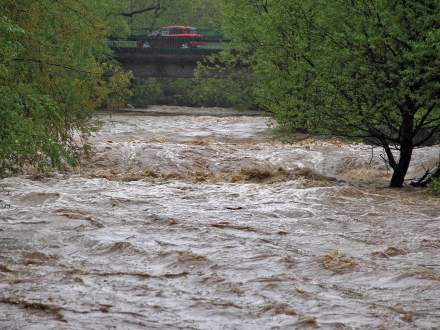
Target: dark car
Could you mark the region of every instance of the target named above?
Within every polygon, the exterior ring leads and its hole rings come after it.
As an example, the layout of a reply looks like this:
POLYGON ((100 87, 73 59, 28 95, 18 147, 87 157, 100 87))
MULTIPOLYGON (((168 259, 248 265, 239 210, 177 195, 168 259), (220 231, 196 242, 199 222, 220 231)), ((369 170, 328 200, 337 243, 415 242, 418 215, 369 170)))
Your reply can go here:
POLYGON ((144 47, 150 48, 192 48, 201 46, 203 44, 201 35, 196 28, 189 26, 168 26, 163 28, 150 34, 149 34, 148 38, 144 44, 144 47))

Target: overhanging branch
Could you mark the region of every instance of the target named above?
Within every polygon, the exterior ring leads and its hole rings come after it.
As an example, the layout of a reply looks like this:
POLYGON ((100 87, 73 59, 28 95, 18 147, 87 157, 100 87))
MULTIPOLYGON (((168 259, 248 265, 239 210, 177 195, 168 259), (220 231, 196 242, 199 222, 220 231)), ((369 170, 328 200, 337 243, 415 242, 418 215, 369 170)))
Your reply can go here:
POLYGON ((56 67, 71 71, 92 75, 100 75, 100 74, 76 68, 63 64, 56 63, 52 63, 37 59, 33 59, 15 58, 17 59, 13 59, 13 61, 20 62, 24 62, 40 64, 49 66, 56 67))
POLYGON ((156 11, 161 9, 160 4, 157 5, 148 7, 130 12, 126 12, 120 13, 118 14, 125 17, 130 17, 130 18, 136 15, 151 11, 156 11))

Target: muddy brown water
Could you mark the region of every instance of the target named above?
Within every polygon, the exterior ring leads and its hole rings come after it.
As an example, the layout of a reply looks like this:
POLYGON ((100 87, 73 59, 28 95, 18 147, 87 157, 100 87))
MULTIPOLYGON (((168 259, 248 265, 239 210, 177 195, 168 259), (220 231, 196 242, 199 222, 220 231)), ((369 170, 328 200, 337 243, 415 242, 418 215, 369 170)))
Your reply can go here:
MULTIPOLYGON (((197 116, 178 116, 178 107, 160 116, 161 108, 153 108, 154 115, 100 115, 103 127, 91 138, 96 154, 75 172, 37 180, 24 176, 0 180, 0 329, 409 329, 440 329, 440 200, 412 189, 392 190, 385 188, 389 173, 380 158, 380 149, 372 153, 368 146, 307 140, 293 144, 283 144, 272 139, 267 117, 237 116, 219 109, 197 116)), ((419 149, 409 175, 415 177, 438 158, 439 147, 419 149)))

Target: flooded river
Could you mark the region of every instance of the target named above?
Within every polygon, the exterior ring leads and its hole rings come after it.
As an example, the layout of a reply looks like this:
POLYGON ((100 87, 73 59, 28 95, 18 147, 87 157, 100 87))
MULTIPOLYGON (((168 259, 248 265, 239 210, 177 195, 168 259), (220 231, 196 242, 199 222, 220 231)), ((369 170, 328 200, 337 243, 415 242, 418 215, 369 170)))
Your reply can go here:
MULTIPOLYGON (((386 188, 389 172, 380 157, 381 151, 362 145, 349 145, 334 141, 305 140, 292 144, 277 142, 271 137, 270 122, 267 118, 247 115, 237 116, 232 111, 159 107, 142 114, 101 115, 102 127, 91 139, 95 154, 72 173, 62 173, 47 178, 17 177, 0 180, 0 329, 309 329, 440 329, 440 202, 424 192, 407 189, 393 190, 386 188)), ((409 177, 419 174, 438 159, 439 148, 418 149, 409 177)))

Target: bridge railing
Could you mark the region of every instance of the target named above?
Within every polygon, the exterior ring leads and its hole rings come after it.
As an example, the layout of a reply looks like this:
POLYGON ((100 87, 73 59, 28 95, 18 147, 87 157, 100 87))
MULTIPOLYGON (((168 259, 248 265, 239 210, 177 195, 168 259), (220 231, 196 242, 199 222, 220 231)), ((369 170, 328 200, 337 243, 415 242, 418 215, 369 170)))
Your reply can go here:
POLYGON ((152 37, 131 36, 130 37, 114 39, 109 39, 108 42, 110 47, 116 49, 128 48, 137 49, 147 49, 158 52, 168 52, 170 53, 184 51, 188 49, 195 51, 203 49, 207 49, 215 51, 219 51, 223 49, 224 41, 217 38, 199 38, 177 37, 168 37, 164 36, 151 38, 152 37))

